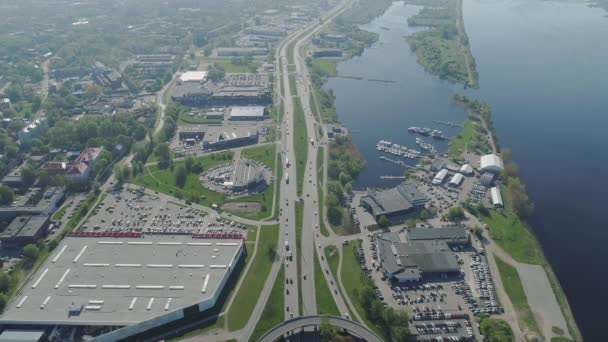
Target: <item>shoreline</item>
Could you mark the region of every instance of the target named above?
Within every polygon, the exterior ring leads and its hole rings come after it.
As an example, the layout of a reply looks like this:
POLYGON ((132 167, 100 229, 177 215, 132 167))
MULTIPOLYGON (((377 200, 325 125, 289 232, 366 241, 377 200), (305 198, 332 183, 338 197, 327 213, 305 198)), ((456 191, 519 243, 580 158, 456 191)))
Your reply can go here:
MULTIPOLYGON (((567 298, 553 269, 544 254, 543 249, 530 226, 530 224, 523 218, 517 215, 517 220, 518 218, 532 236, 534 240, 536 252, 540 257, 539 262, 534 264, 540 265, 545 272, 563 316, 566 321, 567 327, 570 334, 574 341, 582 341, 582 337, 575 318, 567 298)), ((458 1, 457 13, 458 13, 457 25, 459 28, 459 37, 463 37, 468 44, 461 46, 467 50, 464 54, 472 57, 472 64, 469 60, 466 65, 469 70, 469 78, 472 73, 470 67, 475 67, 474 60, 468 42, 468 38, 464 29, 464 21, 462 15, 462 1, 458 1)), ((488 115, 479 119, 486 131, 486 135, 495 153, 500 154, 498 143, 496 141, 496 133, 492 124, 491 115, 489 106, 488 109, 488 115)), ((425 71, 432 75, 436 75, 427 68, 418 57, 417 62, 425 67, 425 71)), ((423 6, 424 1, 405 1, 409 3, 423 6)), ((334 77, 337 75, 326 74, 323 80, 323 84, 326 82, 328 77, 334 77)), ((476 82, 475 88, 478 88, 478 82, 477 73, 475 69, 474 73, 476 82)), ((455 102, 460 105, 467 106, 465 102, 456 100, 455 102)), ((341 60, 347 60, 347 57, 334 62, 334 70, 336 64, 341 60)), ((449 81, 457 83, 464 83, 453 79, 449 81)), ((521 183, 516 175, 514 179, 521 184, 521 183)), ((408 38, 408 45, 412 46, 408 38)), ((471 111, 466 107, 467 113, 471 111)), ((467 87, 466 82, 463 86, 467 87)), ((498 244, 493 238, 492 240, 498 244)), ((505 251, 510 255, 509 251, 505 251)), ((339 114, 335 113, 336 117, 339 114)), ((336 118, 339 122, 339 117, 336 118)))

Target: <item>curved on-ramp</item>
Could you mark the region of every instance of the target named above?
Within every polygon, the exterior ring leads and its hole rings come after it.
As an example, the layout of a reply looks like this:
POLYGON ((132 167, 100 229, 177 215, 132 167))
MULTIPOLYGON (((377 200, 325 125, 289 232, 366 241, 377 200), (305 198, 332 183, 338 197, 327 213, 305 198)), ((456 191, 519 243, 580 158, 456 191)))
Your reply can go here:
MULTIPOLYGON (((317 326, 321 324, 322 316, 302 316, 288 320, 276 326, 261 337, 257 342, 273 342, 277 340, 282 336, 290 332, 298 330, 306 327, 317 326)), ((370 330, 355 322, 335 316, 328 316, 327 319, 329 324, 335 327, 344 329, 357 336, 369 342, 382 342, 382 339, 370 330)))

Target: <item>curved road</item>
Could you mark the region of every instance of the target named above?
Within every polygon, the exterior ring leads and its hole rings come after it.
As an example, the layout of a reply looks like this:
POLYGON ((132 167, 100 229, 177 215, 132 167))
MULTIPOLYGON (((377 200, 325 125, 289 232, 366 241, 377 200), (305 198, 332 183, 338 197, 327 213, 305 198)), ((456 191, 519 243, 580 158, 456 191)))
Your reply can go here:
MULTIPOLYGON (((273 342, 290 332, 313 326, 320 326, 322 318, 319 316, 304 316, 286 321, 275 327, 260 338, 257 342, 273 342)), ((335 327, 345 329, 351 333, 369 342, 381 342, 382 340, 370 330, 352 321, 337 317, 331 316, 327 318, 329 324, 335 327)))

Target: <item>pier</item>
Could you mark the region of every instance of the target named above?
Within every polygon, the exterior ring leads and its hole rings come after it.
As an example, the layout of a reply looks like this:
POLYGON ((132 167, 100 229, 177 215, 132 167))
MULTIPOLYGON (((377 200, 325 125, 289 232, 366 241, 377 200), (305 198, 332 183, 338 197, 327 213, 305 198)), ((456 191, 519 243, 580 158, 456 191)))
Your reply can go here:
POLYGON ((438 120, 433 120, 434 123, 443 125, 454 128, 458 127, 461 128, 463 127, 463 125, 457 124, 453 122, 450 121, 450 122, 438 120))

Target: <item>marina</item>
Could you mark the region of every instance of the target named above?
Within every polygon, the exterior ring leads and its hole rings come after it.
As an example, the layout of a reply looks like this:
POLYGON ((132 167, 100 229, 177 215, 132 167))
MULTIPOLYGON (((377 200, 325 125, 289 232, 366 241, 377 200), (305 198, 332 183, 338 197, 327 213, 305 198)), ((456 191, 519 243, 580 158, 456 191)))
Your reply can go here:
POLYGON ((412 133, 416 133, 425 136, 430 136, 436 139, 442 140, 446 140, 449 138, 448 137, 444 135, 442 131, 435 129, 428 128, 424 127, 422 128, 413 126, 408 128, 408 132, 412 133))
POLYGON ((415 159, 421 157, 421 152, 417 150, 406 147, 398 144, 394 144, 389 141, 382 140, 377 143, 376 147, 378 151, 387 153, 405 158, 411 159, 415 159))
POLYGON ((434 120, 432 121, 436 124, 444 125, 453 128, 461 128, 464 126, 460 124, 457 124, 451 121, 434 120))
POLYGON ((403 166, 409 168, 414 168, 414 166, 409 165, 402 161, 398 160, 391 159, 385 156, 380 156, 379 158, 382 160, 386 161, 403 166))
POLYGON ((437 152, 437 151, 434 146, 429 143, 426 142, 422 139, 417 137, 416 140, 416 144, 422 149, 430 153, 431 154, 436 154, 437 152))

